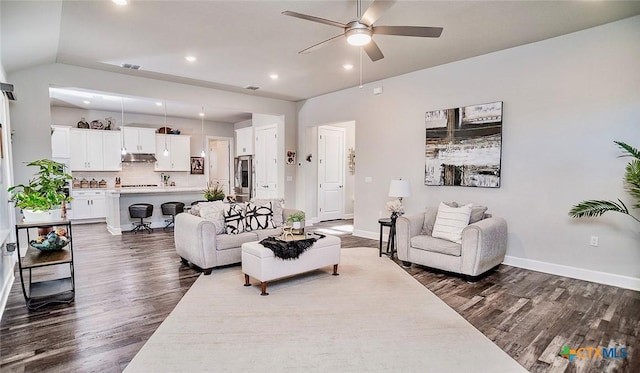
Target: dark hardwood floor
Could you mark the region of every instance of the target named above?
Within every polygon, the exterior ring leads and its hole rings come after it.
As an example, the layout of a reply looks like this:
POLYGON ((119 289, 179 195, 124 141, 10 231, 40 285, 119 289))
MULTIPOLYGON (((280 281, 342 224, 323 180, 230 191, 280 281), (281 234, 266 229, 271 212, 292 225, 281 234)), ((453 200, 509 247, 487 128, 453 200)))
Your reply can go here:
MULTIPOLYGON (((110 236, 102 224, 73 226, 77 285, 75 303, 68 305, 55 305, 31 312, 26 309, 18 276, 13 286, 0 326, 0 372, 121 372, 178 302, 199 275, 197 271, 181 264, 174 250, 172 232, 157 230, 152 234, 110 236)), ((608 286, 530 271, 504 265, 477 283, 470 284, 459 278, 430 272, 419 266, 404 269, 449 305, 526 368, 533 372, 640 372, 640 293, 608 286), (572 363, 558 355, 564 344, 571 348, 586 347, 627 347, 627 359, 575 359, 572 363)), ((350 234, 350 220, 320 223, 313 227, 342 237, 342 247, 378 247, 378 241, 355 237, 350 234)))

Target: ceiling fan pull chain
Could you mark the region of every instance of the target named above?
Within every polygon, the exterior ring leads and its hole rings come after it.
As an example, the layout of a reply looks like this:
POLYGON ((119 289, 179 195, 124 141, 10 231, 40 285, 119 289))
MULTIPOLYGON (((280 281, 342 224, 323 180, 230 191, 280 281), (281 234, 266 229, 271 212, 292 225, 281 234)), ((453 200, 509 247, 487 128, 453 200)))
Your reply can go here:
POLYGON ((363 82, 362 78, 363 74, 362 67, 362 61, 363 47, 361 47, 360 50, 359 58, 360 66, 359 70, 360 80, 359 89, 363 88, 363 82))

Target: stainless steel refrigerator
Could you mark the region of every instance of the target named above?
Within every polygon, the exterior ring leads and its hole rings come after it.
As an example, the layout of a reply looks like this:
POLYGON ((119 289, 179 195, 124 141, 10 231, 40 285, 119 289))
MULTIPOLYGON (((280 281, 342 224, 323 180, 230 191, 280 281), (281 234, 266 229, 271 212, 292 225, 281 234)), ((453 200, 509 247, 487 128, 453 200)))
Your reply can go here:
POLYGON ((237 202, 247 202, 255 195, 254 178, 254 171, 253 156, 240 156, 234 158, 234 167, 235 189, 235 194, 237 202))

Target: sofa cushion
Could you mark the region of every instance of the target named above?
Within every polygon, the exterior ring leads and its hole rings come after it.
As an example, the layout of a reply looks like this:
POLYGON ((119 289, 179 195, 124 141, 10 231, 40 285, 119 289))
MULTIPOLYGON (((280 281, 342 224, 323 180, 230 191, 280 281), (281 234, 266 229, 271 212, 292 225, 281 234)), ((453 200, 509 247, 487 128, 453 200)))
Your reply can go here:
POLYGON ((268 202, 272 202, 273 216, 273 221, 276 227, 280 227, 284 225, 283 217, 284 199, 265 199, 253 198, 250 202, 256 205, 261 206, 268 202))
POLYGON ((197 204, 199 212, 199 216, 203 218, 212 222, 216 228, 216 234, 221 234, 225 233, 226 225, 224 216, 223 211, 225 208, 225 204, 221 201, 213 201, 211 202, 201 202, 197 204))
POLYGON ((473 206, 471 212, 469 222, 469 224, 472 224, 484 219, 485 217, 485 212, 489 209, 485 206, 473 206))
POLYGON ((231 204, 229 205, 225 205, 225 208, 223 212, 226 228, 226 233, 233 235, 241 233, 245 230, 244 205, 238 204, 231 204))
POLYGON ((236 234, 226 234, 216 235, 216 250, 224 250, 241 247, 242 244, 248 242, 257 241, 258 239, 257 235, 253 232, 244 232, 236 234))
POLYGON ((472 204, 465 205, 460 207, 451 207, 441 202, 438 208, 436 220, 433 228, 432 237, 445 239, 457 243, 461 243, 462 235, 462 230, 468 225, 472 208, 472 204))
MULTIPOLYGON (((425 210, 425 217, 421 234, 426 235, 432 235, 433 227, 435 223, 437 212, 437 208, 431 207, 427 207, 425 210)), ((458 204, 455 202, 444 202, 447 206, 454 207, 458 207, 458 204)))
POLYGON ((278 228, 264 229, 252 231, 252 233, 256 234, 258 238, 258 242, 259 241, 267 237, 272 236, 281 235, 282 233, 282 227, 276 227, 278 228))
POLYGON ((450 241, 432 237, 427 235, 419 235, 411 238, 410 243, 411 247, 414 248, 432 252, 444 254, 454 256, 461 256, 461 244, 455 243, 450 241))
POLYGON ((249 231, 272 228, 275 228, 274 218, 273 203, 270 201, 260 205, 250 202, 246 205, 245 214, 245 230, 249 231))

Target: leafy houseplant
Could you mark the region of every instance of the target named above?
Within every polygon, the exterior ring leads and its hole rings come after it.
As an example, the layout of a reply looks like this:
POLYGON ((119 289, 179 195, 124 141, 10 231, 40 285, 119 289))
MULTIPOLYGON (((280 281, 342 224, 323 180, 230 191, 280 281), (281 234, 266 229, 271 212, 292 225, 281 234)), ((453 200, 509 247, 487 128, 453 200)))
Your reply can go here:
POLYGON ((223 189, 218 182, 214 186, 214 184, 210 182, 207 183, 207 188, 202 192, 204 192, 204 196, 208 201, 212 201, 223 200, 225 196, 224 190, 223 189))
POLYGON ((15 206, 20 208, 24 211, 43 212, 62 208, 63 203, 70 202, 72 198, 66 195, 64 191, 65 184, 73 177, 65 172, 65 165, 48 159, 41 159, 29 163, 28 166, 37 166, 39 169, 34 178, 30 180, 27 184, 19 184, 8 188, 8 192, 11 193, 10 201, 15 203, 15 206))
POLYGON ((301 225, 301 222, 304 220, 305 216, 304 212, 299 211, 292 214, 287 217, 287 222, 288 222, 292 223, 293 228, 296 229, 300 229, 301 225))
MULTIPOLYGON (((628 215, 640 223, 640 220, 631 214, 625 204, 618 198, 619 203, 608 200, 590 200, 584 201, 572 207, 569 213, 572 218, 591 217, 595 217, 600 216, 608 211, 612 211, 622 213, 628 215)), ((640 209, 640 151, 623 142, 613 141, 627 153, 621 156, 629 156, 634 158, 626 165, 624 178, 625 184, 625 188, 636 201, 632 208, 640 209)))

